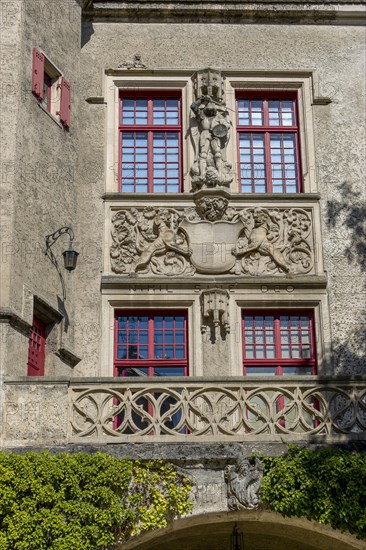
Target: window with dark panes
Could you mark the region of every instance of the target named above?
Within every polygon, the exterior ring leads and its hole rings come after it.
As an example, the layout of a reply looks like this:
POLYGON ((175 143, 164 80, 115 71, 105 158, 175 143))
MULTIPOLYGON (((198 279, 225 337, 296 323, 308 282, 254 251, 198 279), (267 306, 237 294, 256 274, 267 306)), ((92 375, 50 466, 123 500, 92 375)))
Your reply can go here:
POLYGON ((43 322, 35 317, 34 316, 29 338, 27 372, 28 376, 44 376, 45 356, 46 327, 43 322))
POLYGON ((126 312, 117 312, 115 319, 115 375, 120 376, 188 376, 187 340, 187 321, 186 312, 156 312, 152 313, 139 311, 134 313, 126 312))
POLYGON ((302 312, 285 312, 281 311, 273 312, 269 311, 259 312, 244 311, 242 318, 243 344, 243 366, 245 375, 262 375, 266 376, 275 375, 309 375, 316 374, 316 360, 314 330, 314 321, 312 313, 302 312))
POLYGON ((161 193, 181 191, 181 98, 177 93, 164 91, 166 92, 147 92, 141 95, 128 92, 122 94, 120 100, 120 121, 119 125, 120 137, 120 167, 119 172, 120 190, 124 192, 152 192, 161 193))
POLYGON ((238 155, 240 190, 245 193, 294 193, 301 192, 301 175, 297 105, 296 96, 289 93, 262 93, 250 92, 238 94, 236 99, 237 111, 238 155))

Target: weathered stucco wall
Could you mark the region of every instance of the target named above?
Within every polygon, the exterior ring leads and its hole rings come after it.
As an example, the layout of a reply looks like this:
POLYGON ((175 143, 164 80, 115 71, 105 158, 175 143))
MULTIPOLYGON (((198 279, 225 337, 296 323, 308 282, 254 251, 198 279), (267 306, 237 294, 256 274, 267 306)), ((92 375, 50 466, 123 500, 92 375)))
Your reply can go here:
MULTIPOLYGON (((309 169, 315 171, 317 184, 321 199, 323 241, 316 244, 323 252, 329 286, 330 324, 324 330, 330 331, 333 343, 333 373, 361 373, 364 362, 365 325, 363 319, 366 306, 362 259, 364 243, 361 230, 365 195, 362 153, 364 102, 364 30, 360 26, 248 24, 240 25, 209 23, 204 24, 121 22, 84 22, 83 45, 81 56, 82 82, 89 83, 80 105, 81 133, 80 146, 81 167, 78 185, 78 214, 79 232, 83 242, 91 243, 90 253, 77 277, 79 298, 76 316, 78 340, 83 348, 83 360, 74 371, 82 375, 98 374, 103 359, 100 355, 100 321, 101 317, 100 278, 102 256, 98 246, 105 239, 104 212, 101 196, 105 190, 107 171, 116 169, 105 162, 106 122, 106 104, 91 104, 84 101, 85 97, 106 96, 104 88, 104 71, 132 59, 138 52, 149 70, 156 71, 157 78, 161 68, 195 70, 210 66, 225 71, 289 71, 314 70, 314 81, 317 86, 316 95, 330 97, 331 103, 327 105, 313 105, 316 163, 309 169)), ((268 306, 268 295, 263 298, 268 306)))
MULTIPOLYGON (((39 0, 33 2, 3 3, 3 9, 18 8, 19 22, 9 30, 10 35, 18 38, 17 51, 4 56, 2 67, 14 75, 13 97, 8 97, 8 105, 2 105, 6 112, 4 122, 5 141, 1 145, 6 150, 12 149, 12 154, 3 170, 3 181, 6 185, 5 195, 13 204, 4 203, 4 221, 12 216, 11 227, 6 237, 2 257, 5 273, 1 280, 4 297, 1 307, 10 309, 22 324, 21 332, 8 325, 4 329, 4 337, 7 349, 5 361, 5 372, 22 375, 26 373, 28 342, 27 332, 32 322, 34 296, 38 297, 56 310, 62 307, 62 289, 56 269, 45 255, 45 236, 65 225, 75 226, 76 212, 76 177, 78 148, 77 129, 80 35, 80 7, 75 0, 66 2, 59 0, 51 2, 39 0), (72 121, 69 132, 38 105, 38 101, 32 93, 32 54, 34 46, 42 51, 72 85, 72 121)), ((49 351, 56 351, 61 345, 73 348, 72 331, 64 327, 55 326, 48 340, 49 351)), ((52 353, 47 353, 46 369, 48 374, 60 374, 69 372, 69 368, 52 353)), ((72 318, 73 286, 72 280, 64 270, 67 293, 66 313, 72 318)), ((54 252, 63 269, 61 252, 67 248, 68 241, 64 237, 54 246, 54 252)))
MULTIPOLYGON (((235 25, 231 15, 225 24, 225 11, 210 22, 209 11, 196 22, 194 16, 165 18, 154 13, 155 22, 147 23, 131 11, 119 22, 85 19, 80 35, 80 7, 76 1, 48 3, 42 1, 12 3, 15 10, 3 23, 5 47, 13 48, 1 67, 6 82, 11 82, 1 108, 7 152, 2 165, 3 205, 2 232, 4 243, 2 250, 2 307, 11 308, 23 322, 21 329, 7 325, 2 338, 6 341, 3 364, 11 375, 24 374, 27 355, 27 330, 31 321, 33 295, 40 297, 56 310, 60 308, 61 286, 56 270, 43 253, 45 235, 64 225, 72 225, 76 235, 76 248, 80 253, 77 270, 71 275, 63 271, 67 289, 63 326, 56 325, 48 340, 46 374, 88 376, 111 375, 111 359, 105 351, 113 329, 101 296, 101 278, 108 260, 105 243, 109 239, 108 208, 102 198, 108 180, 115 179, 117 166, 106 159, 108 135, 105 69, 116 68, 139 53, 154 79, 161 69, 192 72, 210 66, 224 71, 257 72, 263 76, 279 71, 287 75, 301 71, 313 72, 314 96, 331 98, 329 104, 319 102, 311 107, 314 124, 315 163, 307 168, 315 174, 315 182, 321 197, 321 237, 319 227, 317 248, 324 253, 324 264, 328 280, 329 313, 322 316, 323 351, 328 367, 321 372, 343 374, 362 373, 365 352, 365 285, 363 276, 365 243, 363 235, 365 189, 363 178, 364 161, 362 154, 364 103, 364 30, 361 25, 333 21, 337 11, 329 7, 329 21, 309 19, 303 24, 289 24, 289 16, 263 19, 240 16, 235 25), (39 107, 31 91, 32 49, 40 47, 72 83, 72 124, 68 133, 39 107), (73 371, 54 354, 63 345, 83 358, 73 371), (329 357, 329 342, 333 345, 332 366, 329 357), (103 98, 93 102, 86 98, 103 98)), ((153 304, 159 293, 162 302, 170 299, 171 291, 151 288, 143 292, 147 302, 153 304)), ((259 300, 266 305, 282 306, 285 295, 264 294, 259 300)), ((59 260, 68 240, 64 236, 54 247, 59 260)), ((118 293, 133 305, 137 293, 125 290, 118 293)), ((207 370, 199 373, 216 375, 211 361, 207 361, 207 370)), ((240 363, 239 351, 232 356, 232 363, 240 363)), ((205 358, 216 357, 209 347, 205 358)), ((176 286, 173 295, 180 295, 176 286)))

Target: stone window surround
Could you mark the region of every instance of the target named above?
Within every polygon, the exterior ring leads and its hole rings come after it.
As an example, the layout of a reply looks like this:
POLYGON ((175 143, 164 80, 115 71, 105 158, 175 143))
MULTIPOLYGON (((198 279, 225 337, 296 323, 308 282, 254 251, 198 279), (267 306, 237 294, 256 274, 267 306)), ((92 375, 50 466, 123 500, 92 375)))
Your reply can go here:
MULTIPOLYGON (((182 94, 182 119, 183 151, 182 167, 184 192, 189 192, 191 188, 189 171, 193 162, 194 154, 192 143, 189 138, 190 106, 194 100, 192 77, 196 70, 163 70, 159 71, 115 69, 106 70, 105 81, 105 100, 107 108, 106 157, 106 193, 118 192, 118 143, 119 93, 121 89, 142 90, 176 90, 182 94)), ((314 129, 312 109, 313 105, 324 105, 331 101, 327 98, 319 98, 316 93, 318 86, 318 79, 315 71, 271 71, 256 72, 232 71, 223 71, 225 78, 225 89, 226 105, 234 116, 235 110, 235 92, 241 90, 262 90, 297 91, 299 122, 301 163, 302 167, 303 193, 317 193, 315 150, 314 141, 314 129)), ((228 161, 232 164, 233 180, 231 191, 235 193, 239 191, 236 134, 236 119, 232 116, 232 135, 228 145, 228 161)))
MULTIPOLYGON (((231 289, 230 312, 230 332, 228 336, 233 341, 230 347, 229 368, 230 376, 242 376, 242 336, 241 323, 242 311, 246 309, 266 310, 271 309, 282 310, 312 310, 314 317, 317 375, 323 375, 330 374, 329 354, 330 340, 328 299, 325 291, 318 291, 310 289, 304 290, 293 288, 289 282, 287 286, 279 290, 271 284, 268 292, 263 285, 258 289, 231 289)), ((155 294, 143 292, 139 295, 133 294, 127 294, 128 290, 124 287, 113 292, 109 291, 102 296, 101 343, 101 359, 100 377, 113 377, 114 355, 114 326, 115 310, 157 310, 161 309, 168 310, 186 309, 188 321, 188 362, 189 376, 205 376, 203 368, 203 352, 201 328, 201 314, 200 293, 193 290, 186 291, 180 295, 174 291, 170 292, 168 287, 162 283, 166 290, 155 294)))

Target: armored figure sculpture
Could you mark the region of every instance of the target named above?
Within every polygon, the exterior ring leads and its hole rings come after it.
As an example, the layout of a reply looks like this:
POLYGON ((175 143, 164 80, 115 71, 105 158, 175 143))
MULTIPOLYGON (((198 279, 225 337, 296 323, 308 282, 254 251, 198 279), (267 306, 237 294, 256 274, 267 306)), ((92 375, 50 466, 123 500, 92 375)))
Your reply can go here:
POLYGON ((211 96, 203 95, 190 106, 195 116, 197 126, 192 128, 192 133, 194 140, 196 151, 194 164, 191 169, 192 182, 194 191, 203 187, 229 186, 232 180, 230 173, 231 166, 226 160, 226 148, 230 137, 231 123, 229 119, 229 113, 225 105, 216 101, 211 96))
POLYGON ((228 506, 230 510, 249 509, 254 509, 258 507, 260 503, 259 490, 261 482, 263 478, 263 473, 264 467, 258 458, 243 458, 238 461, 237 466, 227 466, 225 470, 225 478, 227 482, 228 506))

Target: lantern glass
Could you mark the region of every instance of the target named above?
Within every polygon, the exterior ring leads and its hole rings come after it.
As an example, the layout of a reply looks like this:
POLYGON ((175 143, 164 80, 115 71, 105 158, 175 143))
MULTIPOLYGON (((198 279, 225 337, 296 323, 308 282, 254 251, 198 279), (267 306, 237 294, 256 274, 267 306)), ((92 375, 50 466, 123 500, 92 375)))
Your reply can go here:
POLYGON ((64 261, 64 265, 65 269, 69 271, 73 271, 76 267, 78 254, 76 251, 72 250, 68 250, 64 252, 63 253, 64 261))

